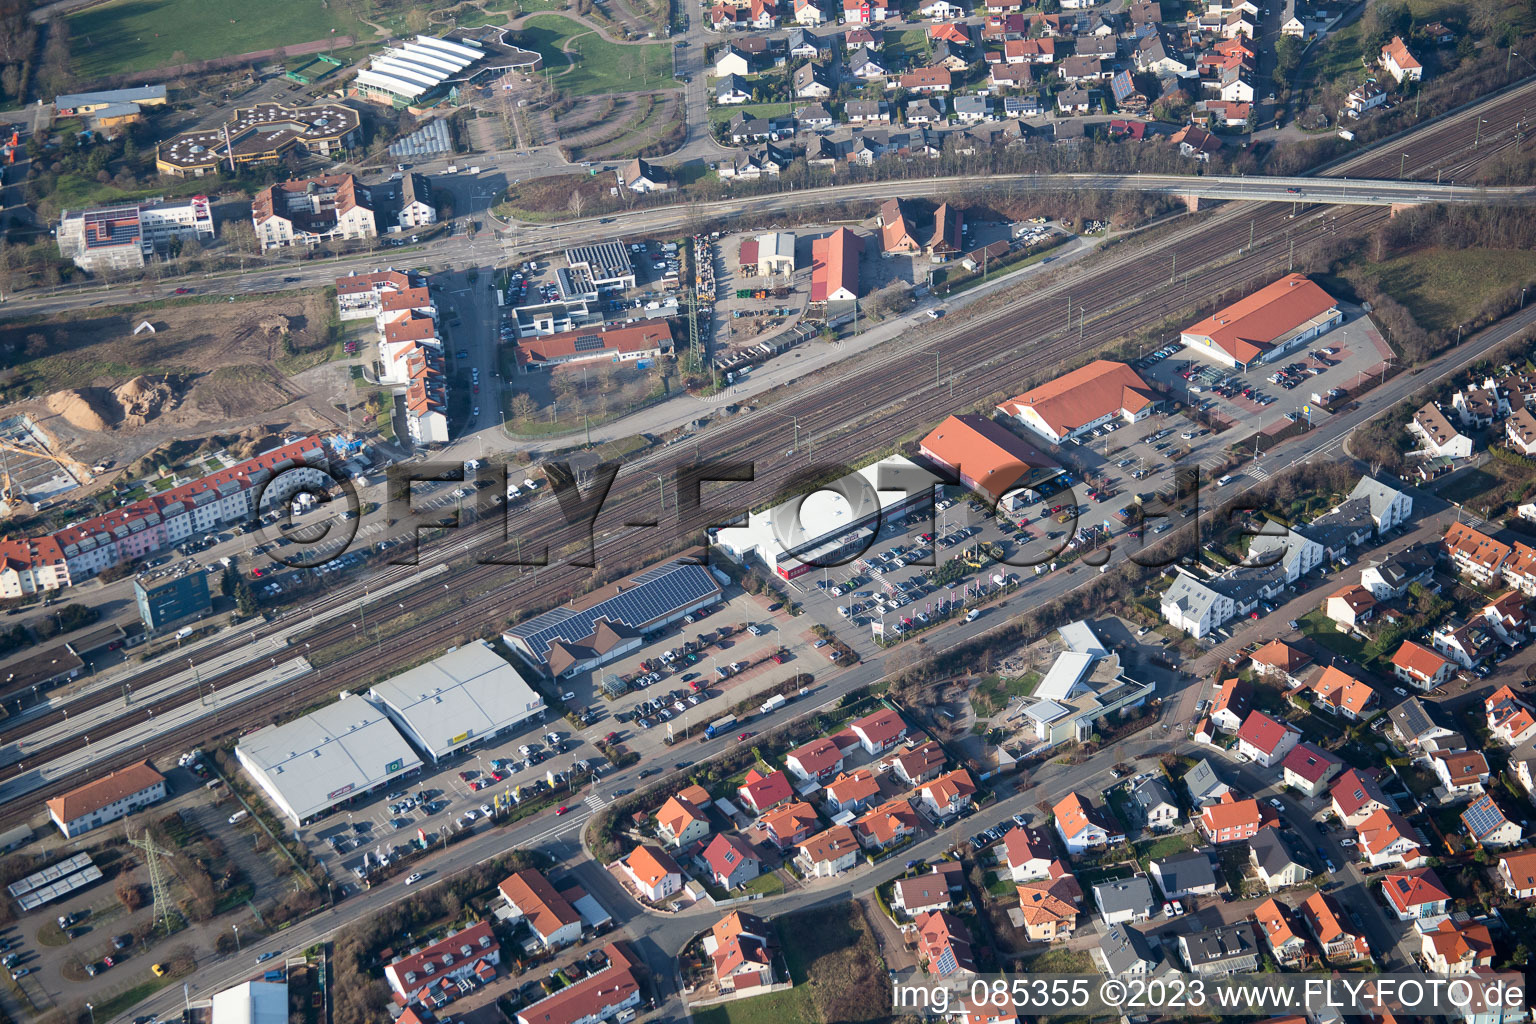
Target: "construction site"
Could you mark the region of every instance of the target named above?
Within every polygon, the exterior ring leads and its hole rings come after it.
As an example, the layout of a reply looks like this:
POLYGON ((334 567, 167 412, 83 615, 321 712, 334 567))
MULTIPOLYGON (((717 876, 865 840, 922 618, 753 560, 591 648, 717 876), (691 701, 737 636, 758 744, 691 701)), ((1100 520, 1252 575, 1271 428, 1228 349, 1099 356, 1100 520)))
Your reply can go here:
POLYGON ((89 482, 93 476, 91 469, 65 455, 55 454, 50 437, 28 416, 18 415, 0 421, 0 516, 7 516, 24 505, 39 507, 89 482))

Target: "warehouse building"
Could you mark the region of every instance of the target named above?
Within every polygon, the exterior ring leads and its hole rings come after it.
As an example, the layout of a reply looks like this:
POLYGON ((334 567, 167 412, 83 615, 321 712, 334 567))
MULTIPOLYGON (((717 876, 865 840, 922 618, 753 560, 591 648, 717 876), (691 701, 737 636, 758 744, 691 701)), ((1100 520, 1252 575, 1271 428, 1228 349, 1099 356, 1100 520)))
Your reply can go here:
POLYGON ((847 228, 839 228, 827 237, 814 240, 812 244, 812 280, 810 302, 815 303, 856 301, 860 287, 859 265, 864 249, 864 241, 847 228))
POLYGON ((1121 420, 1134 423, 1151 414, 1161 404, 1158 395, 1132 368, 1123 363, 1096 359, 1089 364, 997 405, 998 411, 1055 444, 1089 433, 1094 429, 1121 420))
POLYGON ((234 172, 245 166, 276 163, 290 152, 303 156, 334 156, 359 143, 360 116, 355 110, 338 103, 301 107, 268 102, 234 110, 232 118, 217 128, 180 133, 156 147, 156 167, 163 175, 200 177, 217 169, 221 163, 234 172))
POLYGON ((200 566, 195 565, 168 578, 147 581, 137 578, 134 583, 135 600, 145 629, 151 634, 160 633, 205 615, 211 610, 211 598, 207 580, 209 574, 200 566))
POLYGON ((84 211, 63 211, 57 231, 57 239, 61 256, 73 260, 77 266, 89 272, 143 268, 158 248, 163 248, 173 240, 211 240, 215 235, 215 226, 207 196, 195 196, 187 200, 167 202, 159 199, 117 204, 84 211))
POLYGON ((248 981, 234 987, 215 993, 211 1002, 211 1024, 289 1024, 287 980, 265 981, 248 981))
POLYGON ((167 101, 167 88, 163 84, 75 94, 63 94, 56 96, 54 103, 56 116, 61 117, 97 115, 107 108, 128 104, 138 107, 149 106, 164 106, 167 101))
POLYGON ((1304 275, 1292 273, 1189 327, 1181 333, 1181 342, 1195 351, 1227 366, 1245 369, 1254 364, 1270 362, 1342 323, 1344 318, 1335 299, 1304 275))
POLYGON ((165 779, 146 760, 111 773, 104 777, 48 800, 46 804, 50 817, 67 838, 73 838, 102 825, 107 824, 159 801, 167 795, 165 779))
POLYGON ((739 563, 754 557, 783 579, 793 579, 815 568, 839 566, 859 556, 871 543, 880 526, 916 509, 932 506, 935 486, 944 482, 928 469, 898 455, 863 468, 835 482, 761 512, 749 514, 747 526, 722 529, 717 534, 717 544, 739 563))
POLYGON ((395 784, 424 764, 386 714, 367 700, 344 692, 336 703, 285 724, 266 727, 242 738, 235 751, 238 761, 284 817, 296 825, 304 825, 373 790, 395 784))
POLYGON ((704 565, 678 560, 648 570, 623 583, 608 586, 573 603, 541 614, 504 632, 502 638, 507 647, 539 669, 558 679, 605 664, 641 646, 647 633, 654 632, 716 604, 722 597, 722 582, 704 565))
POLYGON ((570 248, 564 252, 568 266, 556 270, 557 285, 562 298, 568 301, 579 300, 596 301, 602 294, 630 289, 636 287, 636 276, 627 247, 622 242, 604 242, 570 248))
POLYGON ((933 464, 953 476, 962 485, 997 502, 1011 491, 1026 500, 1035 500, 1040 487, 1063 474, 1064 470, 1050 457, 1011 431, 987 417, 977 414, 949 416, 920 442, 920 453, 933 464))
POLYGON ((531 373, 561 365, 596 361, 616 363, 645 361, 673 351, 674 341, 670 323, 664 319, 639 323, 608 326, 591 326, 548 335, 520 338, 516 343, 517 364, 524 373, 531 373))
POLYGON ((475 743, 489 739, 542 716, 545 703, 516 670, 484 640, 479 640, 375 685, 368 696, 424 755, 435 763, 475 743))

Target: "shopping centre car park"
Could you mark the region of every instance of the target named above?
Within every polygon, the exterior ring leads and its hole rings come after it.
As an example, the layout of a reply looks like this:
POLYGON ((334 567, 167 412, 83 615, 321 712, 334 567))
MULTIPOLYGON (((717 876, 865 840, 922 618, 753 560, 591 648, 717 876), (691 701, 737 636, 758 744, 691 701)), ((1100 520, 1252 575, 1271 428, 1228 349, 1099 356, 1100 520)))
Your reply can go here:
MULTIPOLYGON (((324 817, 301 832, 316 856, 329 860, 339 855, 351 883, 352 870, 362 864, 364 854, 411 842, 420 828, 430 835, 473 812, 478 820, 483 806, 493 806, 497 795, 545 778, 547 772, 568 773, 578 760, 598 769, 599 781, 608 763, 593 742, 615 731, 623 744, 651 764, 664 757, 666 722, 653 716, 650 730, 636 725, 636 706, 678 690, 690 690, 695 678, 708 686, 687 712, 671 712, 674 725, 701 725, 722 716, 733 705, 798 674, 826 669, 825 660, 812 659, 806 619, 792 620, 782 613, 765 613, 761 602, 733 588, 724 603, 671 629, 653 643, 597 669, 555 681, 535 682, 547 693, 575 695, 567 707, 594 711, 589 725, 578 730, 568 720, 549 713, 545 720, 433 766, 428 762, 420 774, 385 794, 367 797, 356 806, 324 817), (627 676, 639 673, 639 664, 700 635, 719 638, 721 626, 757 625, 761 635, 742 630, 706 648, 692 665, 680 662, 654 684, 606 701, 598 688, 608 675, 627 676), (754 666, 721 681, 714 668, 736 662, 754 666), (510 762, 499 780, 494 778, 493 761, 510 762), (538 761, 522 769, 525 745, 538 761), (782 646, 788 653, 781 665, 770 659, 782 646), (560 750, 553 749, 545 736, 556 733, 560 750)), ((572 806, 603 790, 600 780, 595 790, 571 795, 572 806)))

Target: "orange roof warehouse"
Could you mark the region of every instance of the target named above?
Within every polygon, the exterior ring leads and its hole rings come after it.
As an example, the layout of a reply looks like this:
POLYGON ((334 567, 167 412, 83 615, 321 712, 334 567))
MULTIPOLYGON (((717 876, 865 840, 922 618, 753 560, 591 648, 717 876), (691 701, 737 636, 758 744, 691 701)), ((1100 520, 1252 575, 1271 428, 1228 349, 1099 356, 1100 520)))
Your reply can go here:
POLYGON ((1076 437, 1117 419, 1138 422, 1157 408, 1161 400, 1151 386, 1125 363, 1096 359, 1091 363, 1008 400, 997 406, 998 411, 1056 445, 1071 437, 1076 437))
POLYGON ((920 442, 920 453, 931 462, 954 474, 962 485, 996 502, 1006 495, 1030 498, 1041 484, 1063 474, 1064 470, 1050 457, 1000 424, 980 414, 951 415, 920 442))
POLYGON ((1343 323, 1344 317, 1334 298, 1304 275, 1290 274, 1183 330, 1180 341, 1195 351, 1227 366, 1246 369, 1252 364, 1272 361, 1343 323))

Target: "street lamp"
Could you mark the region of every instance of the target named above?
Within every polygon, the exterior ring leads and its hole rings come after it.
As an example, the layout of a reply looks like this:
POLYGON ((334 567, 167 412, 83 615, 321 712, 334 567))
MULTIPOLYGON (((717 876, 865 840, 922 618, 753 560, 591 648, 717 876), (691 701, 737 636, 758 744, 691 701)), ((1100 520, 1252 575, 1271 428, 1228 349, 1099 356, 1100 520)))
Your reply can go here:
POLYGON ((237 948, 237 954, 240 954, 239 931, 238 924, 232 924, 232 927, 237 948))
POLYGON ((94 1008, 92 1003, 86 1002, 86 1006, 90 1015, 91 1024, 95 1024, 94 1013, 94 1008))

